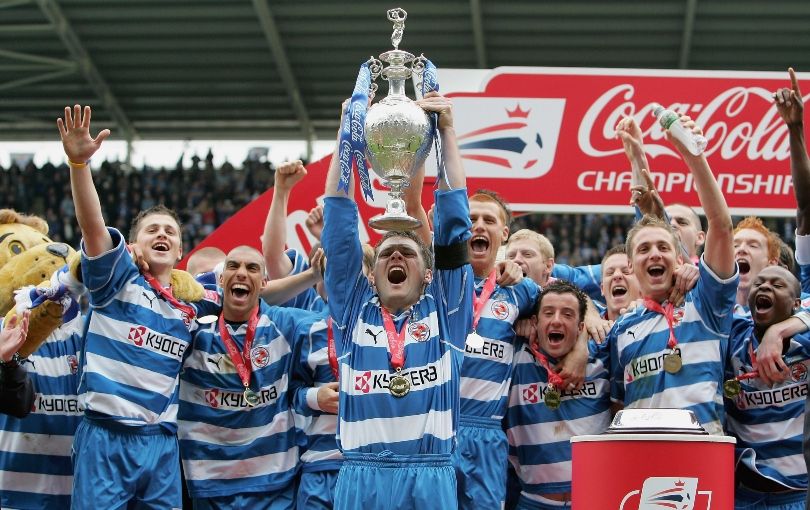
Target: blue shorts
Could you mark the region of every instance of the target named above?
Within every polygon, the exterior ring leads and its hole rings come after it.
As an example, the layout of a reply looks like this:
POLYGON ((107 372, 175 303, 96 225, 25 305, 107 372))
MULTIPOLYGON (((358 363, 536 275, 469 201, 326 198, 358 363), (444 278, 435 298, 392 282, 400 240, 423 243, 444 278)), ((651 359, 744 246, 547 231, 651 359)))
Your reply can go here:
POLYGON ((782 493, 765 493, 749 490, 738 486, 735 490, 735 510, 805 510, 805 505, 806 491, 798 491, 782 493))
POLYGON ((335 510, 403 509, 457 509, 456 479, 449 455, 435 454, 427 454, 410 456, 394 455, 370 455, 345 452, 343 465, 340 470, 335 490, 335 510))
POLYGON ((288 487, 280 490, 249 493, 242 493, 231 495, 206 498, 192 498, 193 510, 293 510, 295 507, 295 484, 291 482, 288 487))
POLYGON ((460 510, 486 509, 499 509, 503 507, 506 494, 506 477, 508 450, 507 438, 502 428, 500 420, 462 416, 460 420, 457 436, 457 446, 453 456, 453 464, 455 468, 458 482, 458 498, 460 510))
POLYGON ((334 505, 335 489, 339 471, 335 470, 309 472, 303 471, 300 476, 296 506, 297 510, 332 510, 334 505))
POLYGON ((182 504, 179 468, 179 450, 176 436, 160 426, 130 427, 110 421, 93 420, 85 417, 78 426, 73 445, 73 463, 74 471, 72 509, 102 508, 108 510, 129 509, 154 509, 158 510, 179 509, 182 504))

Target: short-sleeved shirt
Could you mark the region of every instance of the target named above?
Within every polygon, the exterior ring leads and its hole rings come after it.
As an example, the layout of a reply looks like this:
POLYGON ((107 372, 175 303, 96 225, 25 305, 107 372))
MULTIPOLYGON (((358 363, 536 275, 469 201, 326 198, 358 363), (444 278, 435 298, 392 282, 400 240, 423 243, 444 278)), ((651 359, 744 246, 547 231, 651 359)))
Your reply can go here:
MULTIPOLYGON (((547 371, 537 360, 523 338, 514 357, 515 367, 510 391, 506 425, 509 444, 509 458, 520 480, 523 493, 529 498, 537 494, 559 493, 570 492, 572 474, 570 438, 576 435, 599 434, 606 430, 610 422, 609 348, 606 344, 599 345, 591 339, 588 344, 589 354, 584 383, 580 389, 561 392, 560 407, 553 411, 543 401, 549 386, 547 371)), ((548 357, 549 364, 553 368, 557 361, 548 357)))
MULTIPOLYGON (((190 495, 196 498, 277 490, 288 486, 296 475, 299 457, 299 444, 303 444, 303 437, 296 428, 295 417, 290 406, 289 383, 293 361, 293 346, 309 333, 309 325, 315 318, 306 311, 270 306, 261 302, 256 330, 249 356, 251 369, 250 388, 259 396, 259 402, 252 408, 244 398, 245 388, 221 337, 217 322, 201 326, 194 333, 194 343, 181 376, 178 438, 190 495)), ((238 351, 243 352, 248 323, 226 324, 238 351)))
POLYGON ((612 399, 623 402, 626 408, 679 408, 693 411, 704 428, 712 434, 721 434, 724 415, 722 388, 722 375, 728 347, 728 337, 731 327, 732 311, 738 279, 737 273, 725 280, 720 278, 701 259, 699 279, 695 287, 687 293, 684 304, 676 308, 674 329, 677 342, 676 350, 681 356, 682 366, 676 374, 670 374, 664 370, 663 357, 668 354, 669 327, 664 316, 641 306, 621 317, 611 329, 608 342, 611 346, 612 384, 612 399))
MULTIPOLYGON (((90 257, 85 253, 83 243, 81 265, 83 281, 89 292, 90 307, 85 330, 85 356, 79 391, 81 408, 94 419, 111 420, 130 426, 159 425, 172 433, 176 432, 179 373, 191 339, 191 319, 152 289, 140 273, 127 250, 126 242, 119 231, 108 227, 114 248, 98 256, 90 257)), ((207 291, 204 299, 191 304, 199 316, 220 312, 219 295, 207 291)))
MULTIPOLYGON (((807 471, 802 448, 805 403, 808 393, 808 371, 810 367, 810 333, 803 333, 792 338, 783 358, 790 369, 791 378, 770 387, 757 378, 740 381, 742 392, 732 400, 726 398, 727 430, 738 439, 735 448, 737 461, 742 463, 750 470, 783 485, 787 488, 806 490, 808 485, 807 471)), ((751 319, 735 318, 730 338, 729 361, 726 367, 725 380, 753 371, 752 350, 755 356, 759 343, 754 334, 754 325, 751 319)))
MULTIPOLYGON (((529 278, 524 278, 519 284, 509 287, 496 286, 488 300, 483 305, 476 331, 483 339, 483 345, 479 348, 465 347, 465 358, 461 372, 461 416, 474 416, 501 420, 506 412, 508 391, 511 379, 514 352, 515 332, 512 325, 520 317, 531 315, 541 289, 529 278)), ((484 278, 476 278, 476 294, 481 295, 484 278)))
POLYGON ((31 377, 36 393, 31 413, 23 420, 0 413, 0 499, 0 508, 46 508, 69 507, 72 490, 73 468, 71 457, 73 438, 82 416, 78 403, 79 364, 84 316, 76 315, 74 319, 58 327, 22 365, 31 377))

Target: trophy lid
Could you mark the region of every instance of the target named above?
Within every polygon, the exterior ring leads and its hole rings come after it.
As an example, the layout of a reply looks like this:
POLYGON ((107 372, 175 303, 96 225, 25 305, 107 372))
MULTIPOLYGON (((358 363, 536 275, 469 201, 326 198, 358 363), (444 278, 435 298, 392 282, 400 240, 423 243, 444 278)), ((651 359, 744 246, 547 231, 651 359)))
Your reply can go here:
POLYGON ((708 435, 692 411, 679 409, 624 409, 618 411, 606 433, 611 434, 658 434, 662 433, 679 434, 708 435))

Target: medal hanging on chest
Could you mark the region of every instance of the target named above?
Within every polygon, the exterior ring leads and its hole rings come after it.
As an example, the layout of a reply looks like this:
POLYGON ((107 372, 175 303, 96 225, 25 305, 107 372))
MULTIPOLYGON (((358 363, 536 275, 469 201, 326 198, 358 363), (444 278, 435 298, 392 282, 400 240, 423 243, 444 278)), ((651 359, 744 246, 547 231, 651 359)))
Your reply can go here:
POLYGON ((561 406, 561 393, 559 389, 563 383, 561 376, 552 370, 549 365, 547 357, 533 346, 530 344, 530 349, 536 360, 547 371, 548 385, 544 397, 544 402, 549 409, 556 410, 561 406))
POLYGON ((675 308, 673 304, 668 302, 663 306, 654 300, 649 298, 645 298, 644 303, 645 307, 652 311, 663 315, 667 323, 669 331, 669 336, 667 344, 669 351, 663 357, 663 367, 666 372, 670 374, 675 374, 679 372, 682 367, 683 363, 680 352, 676 349, 678 342, 674 330, 674 314, 675 308))
POLYGON ((250 383, 252 368, 250 359, 250 355, 258 321, 258 305, 251 312, 244 341, 243 353, 240 353, 225 323, 224 316, 220 314, 218 323, 220 335, 227 351, 236 369, 244 388, 243 396, 246 403, 249 407, 254 407, 260 402, 260 398, 258 394, 250 388, 250 383))
POLYGON ((494 291, 496 283, 496 270, 493 269, 486 278, 480 296, 474 296, 473 313, 473 331, 467 336, 466 345, 474 350, 480 349, 484 344, 484 339, 477 332, 477 326, 484 306, 487 302, 494 291))
POLYGON ((390 313, 386 309, 381 307, 384 327, 387 335, 391 366, 396 370, 396 374, 389 378, 389 391, 394 397, 401 398, 405 396, 410 392, 411 386, 410 381, 402 375, 402 370, 405 360, 404 346, 405 340, 405 333, 407 329, 407 319, 402 326, 401 331, 398 332, 390 313))
POLYGON ((749 354, 752 366, 752 371, 741 374, 733 378, 726 380, 723 385, 723 391, 725 396, 729 399, 733 399, 739 395, 742 391, 742 387, 740 381, 744 380, 757 378, 759 376, 758 369, 758 364, 756 354, 753 350, 753 344, 749 342, 749 354))

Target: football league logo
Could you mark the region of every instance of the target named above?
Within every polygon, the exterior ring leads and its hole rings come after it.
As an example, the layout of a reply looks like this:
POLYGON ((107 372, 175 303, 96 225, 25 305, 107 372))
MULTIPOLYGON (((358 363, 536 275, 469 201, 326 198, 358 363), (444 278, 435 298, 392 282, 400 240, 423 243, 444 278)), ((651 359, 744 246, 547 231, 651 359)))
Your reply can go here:
POLYGON ((422 322, 416 322, 409 325, 408 330, 410 335, 415 341, 419 342, 423 342, 427 340, 430 336, 430 327, 426 324, 422 322))
POLYGON ((644 481, 641 491, 637 490, 632 491, 625 496, 621 503, 620 510, 711 510, 711 491, 698 491, 698 478, 664 477, 649 477, 644 481))
MULTIPOLYGON (((551 170, 554 159, 562 121, 565 99, 482 97, 460 97, 453 97, 455 122, 460 153, 465 163, 465 171, 468 177, 489 177, 526 179, 541 177, 551 170)), ((436 166, 429 157, 428 162, 432 163, 434 175, 436 166)))

